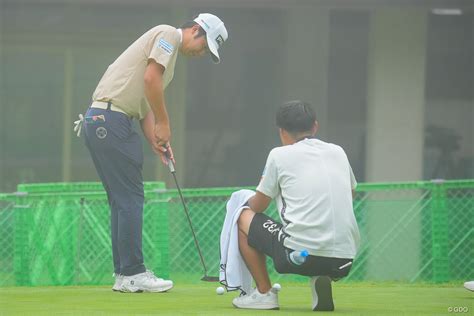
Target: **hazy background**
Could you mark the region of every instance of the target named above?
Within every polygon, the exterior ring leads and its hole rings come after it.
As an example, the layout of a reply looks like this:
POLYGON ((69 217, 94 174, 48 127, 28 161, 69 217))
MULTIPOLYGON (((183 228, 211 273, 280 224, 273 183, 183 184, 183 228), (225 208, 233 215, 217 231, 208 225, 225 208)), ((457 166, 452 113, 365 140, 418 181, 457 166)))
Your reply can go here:
MULTIPOLYGON (((177 159, 177 169, 183 187, 237 186, 257 184, 269 150, 280 144, 274 118, 276 107, 287 100, 302 99, 314 105, 320 124, 319 138, 341 145, 347 153, 357 179, 361 182, 407 181, 438 178, 457 179, 474 177, 474 62, 474 17, 473 0, 425 1, 336 0, 332 1, 264 0, 198 0, 192 1, 126 0, 36 0, 0 0, 0 191, 14 191, 18 183, 77 181, 99 181, 82 139, 76 138, 71 123, 88 107, 92 93, 105 70, 124 49, 150 28, 159 24, 178 26, 200 12, 214 13, 224 21, 230 36, 221 51, 222 63, 214 66, 208 58, 194 59, 178 56, 174 79, 166 91, 167 105, 171 117, 172 143, 177 159), (432 9, 454 8, 453 14, 434 14, 432 9)), ((145 142, 144 180, 171 180, 145 142)))

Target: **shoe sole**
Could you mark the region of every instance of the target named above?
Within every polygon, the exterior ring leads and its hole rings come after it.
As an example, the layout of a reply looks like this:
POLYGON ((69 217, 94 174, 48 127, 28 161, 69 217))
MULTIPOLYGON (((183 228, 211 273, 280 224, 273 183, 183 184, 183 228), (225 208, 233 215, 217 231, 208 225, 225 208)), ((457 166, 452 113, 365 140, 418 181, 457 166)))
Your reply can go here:
POLYGON ((150 290, 138 289, 129 289, 131 288, 123 289, 123 288, 120 290, 119 291, 123 293, 141 293, 145 292, 152 293, 159 293, 166 292, 172 289, 174 285, 170 285, 170 286, 163 287, 158 289, 150 290))
POLYGON ((258 305, 248 306, 244 307, 238 306, 233 303, 233 306, 240 309, 247 309, 264 310, 278 310, 280 309, 279 306, 275 306, 261 305, 260 306, 258 305))
POLYGON ((133 289, 133 290, 128 288, 126 289, 121 288, 123 289, 119 290, 119 292, 124 293, 142 293, 143 291, 144 290, 137 289, 133 289))
POLYGON ((313 311, 334 311, 334 305, 332 296, 332 292, 331 279, 326 276, 321 276, 317 278, 313 288, 318 298, 317 306, 313 307, 313 311))
POLYGON ((170 285, 170 286, 163 287, 155 290, 144 290, 144 292, 159 293, 168 291, 172 289, 174 285, 170 285))

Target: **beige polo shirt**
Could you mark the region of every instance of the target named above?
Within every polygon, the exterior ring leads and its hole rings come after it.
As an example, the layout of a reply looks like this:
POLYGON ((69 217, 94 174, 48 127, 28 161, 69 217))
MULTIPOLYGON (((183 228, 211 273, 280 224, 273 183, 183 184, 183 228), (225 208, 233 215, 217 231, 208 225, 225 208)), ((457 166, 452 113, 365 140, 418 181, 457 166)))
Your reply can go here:
POLYGON ((145 96, 144 89, 144 74, 149 58, 153 59, 158 63, 164 66, 165 70, 163 77, 163 89, 165 89, 173 78, 176 59, 179 47, 181 43, 181 34, 176 28, 168 25, 159 25, 149 30, 139 38, 122 53, 107 69, 93 94, 93 101, 111 101, 113 105, 119 108, 132 117, 142 120, 151 108, 145 96))

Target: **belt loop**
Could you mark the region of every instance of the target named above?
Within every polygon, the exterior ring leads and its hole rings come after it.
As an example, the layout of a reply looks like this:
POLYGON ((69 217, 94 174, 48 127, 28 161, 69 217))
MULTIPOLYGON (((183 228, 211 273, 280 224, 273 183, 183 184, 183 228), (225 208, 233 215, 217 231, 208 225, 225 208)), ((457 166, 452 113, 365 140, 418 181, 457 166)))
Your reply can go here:
POLYGON ((111 109, 111 103, 112 105, 111 101, 108 101, 107 104, 107 110, 110 111, 111 109))

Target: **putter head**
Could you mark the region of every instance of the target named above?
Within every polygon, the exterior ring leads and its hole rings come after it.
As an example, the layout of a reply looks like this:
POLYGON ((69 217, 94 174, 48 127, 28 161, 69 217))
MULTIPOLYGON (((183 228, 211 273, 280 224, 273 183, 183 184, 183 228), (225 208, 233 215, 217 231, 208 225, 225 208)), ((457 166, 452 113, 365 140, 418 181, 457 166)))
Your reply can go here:
POLYGON ((208 276, 206 275, 201 278, 201 281, 210 282, 219 282, 219 277, 213 276, 208 276))

